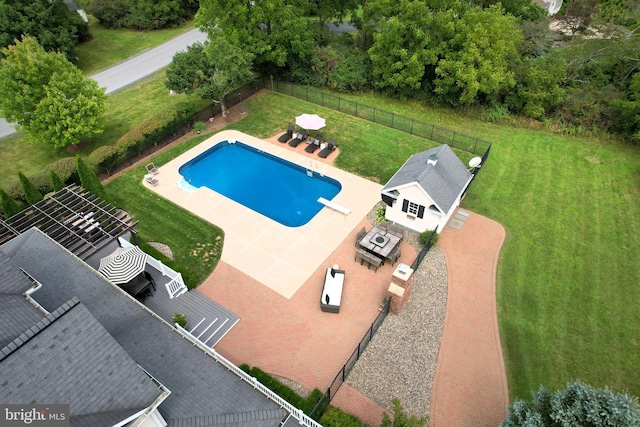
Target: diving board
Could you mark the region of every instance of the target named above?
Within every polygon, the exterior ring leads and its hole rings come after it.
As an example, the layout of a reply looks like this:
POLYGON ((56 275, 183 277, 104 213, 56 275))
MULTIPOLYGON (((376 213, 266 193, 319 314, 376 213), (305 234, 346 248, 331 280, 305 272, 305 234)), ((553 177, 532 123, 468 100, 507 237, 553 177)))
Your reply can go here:
POLYGON ((345 215, 345 216, 349 215, 351 211, 347 208, 340 205, 334 202, 328 200, 322 197, 319 197, 317 201, 325 206, 330 208, 331 209, 339 212, 345 215))

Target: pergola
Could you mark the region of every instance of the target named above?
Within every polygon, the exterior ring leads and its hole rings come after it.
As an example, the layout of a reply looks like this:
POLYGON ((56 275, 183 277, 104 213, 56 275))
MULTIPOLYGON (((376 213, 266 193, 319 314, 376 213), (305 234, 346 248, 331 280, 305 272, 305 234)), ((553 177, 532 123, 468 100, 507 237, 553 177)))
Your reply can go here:
POLYGON ((0 222, 0 243, 9 240, 33 227, 37 228, 80 258, 86 259, 119 237, 128 232, 132 232, 138 222, 133 220, 128 214, 81 187, 76 185, 70 185, 7 219, 0 222))

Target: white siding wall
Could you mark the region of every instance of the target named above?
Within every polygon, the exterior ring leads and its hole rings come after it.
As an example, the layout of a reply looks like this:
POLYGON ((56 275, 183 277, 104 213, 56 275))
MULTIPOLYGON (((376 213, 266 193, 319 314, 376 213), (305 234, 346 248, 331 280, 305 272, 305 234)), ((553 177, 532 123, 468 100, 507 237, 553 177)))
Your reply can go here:
POLYGON ((400 194, 397 200, 392 207, 387 206, 385 215, 388 220, 404 226, 418 232, 422 232, 428 229, 432 230, 441 223, 444 217, 439 215, 434 214, 429 211, 428 207, 433 204, 432 199, 425 194, 423 190, 416 185, 411 185, 398 190, 400 194), (402 211, 403 199, 407 199, 412 202, 421 205, 425 207, 423 218, 412 217, 407 215, 407 213, 402 211))

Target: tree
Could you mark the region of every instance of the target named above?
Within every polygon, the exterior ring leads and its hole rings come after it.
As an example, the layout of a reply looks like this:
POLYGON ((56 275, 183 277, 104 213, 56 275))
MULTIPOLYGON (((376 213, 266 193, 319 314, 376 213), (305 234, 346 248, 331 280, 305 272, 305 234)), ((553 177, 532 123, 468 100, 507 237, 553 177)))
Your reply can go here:
POLYGON ((31 142, 43 141, 59 148, 77 143, 80 137, 102 132, 99 119, 106 107, 106 96, 95 80, 83 77, 82 72, 72 64, 60 53, 47 53, 33 37, 25 37, 22 41, 2 50, 5 57, 0 66, 0 92, 11 96, 0 96, 0 114, 9 121, 17 124, 31 142))
POLYGON ((230 2, 226 0, 201 0, 199 10, 196 15, 196 25, 202 30, 208 32, 210 40, 214 40, 222 35, 227 41, 237 46, 241 46, 254 54, 257 67, 265 69, 281 68, 290 63, 292 57, 296 57, 302 60, 308 60, 312 55, 314 44, 313 33, 310 29, 308 21, 304 16, 307 6, 305 0, 263 0, 256 2, 230 2))
POLYGON ((628 427, 640 426, 640 409, 637 398, 625 393, 615 393, 608 389, 598 389, 580 382, 569 382, 565 390, 560 390, 553 393, 543 387, 533 394, 533 400, 529 402, 518 399, 507 409, 509 413, 506 419, 501 423, 501 427, 539 426, 550 427, 572 426, 591 427, 623 426, 628 427))
POLYGON ((148 30, 166 28, 175 26, 192 17, 197 9, 197 2, 193 0, 92 0, 88 10, 105 26, 109 28, 130 28, 138 30, 148 30))
POLYGON ((13 44, 24 35, 31 36, 37 39, 41 46, 48 52, 58 51, 64 53, 70 61, 78 60, 73 48, 77 43, 91 39, 88 26, 76 12, 69 10, 62 0, 0 0, 0 48, 4 48, 13 44))
POLYGON ((65 187, 65 183, 64 182, 53 169, 50 169, 49 172, 50 183, 53 190, 55 192, 59 191, 65 187))
POLYGON ((6 193, 4 189, 0 189, 0 207, 4 215, 5 219, 10 217, 21 211, 20 207, 18 205, 14 199, 6 193))
POLYGON ((471 9, 455 22, 455 35, 448 43, 447 51, 437 64, 436 70, 435 92, 454 104, 470 105, 482 99, 488 102, 495 102, 497 95, 515 86, 514 69, 519 60, 518 48, 522 42, 522 35, 517 26, 517 19, 510 15, 505 15, 499 4, 483 10, 471 9))
POLYGON ((19 180, 22 186, 26 202, 30 205, 32 205, 42 200, 43 196, 31 181, 22 172, 18 172, 19 180))
POLYGON ((101 198, 102 200, 109 201, 109 198, 101 182, 93 170, 78 156, 76 156, 76 169, 81 182, 81 186, 95 195, 101 198))
POLYGON ((166 87, 179 93, 195 93, 205 99, 220 103, 222 110, 226 109, 224 102, 225 96, 253 78, 251 67, 252 54, 244 51, 221 37, 215 37, 205 45, 197 43, 188 47, 187 52, 178 52, 174 57, 166 72, 167 79, 165 83, 166 87))
POLYGON ((426 65, 434 63, 437 57, 437 51, 428 48, 433 44, 431 36, 432 17, 429 9, 423 1, 403 0, 398 2, 377 2, 367 3, 368 9, 365 13, 371 15, 375 14, 384 18, 377 21, 378 31, 373 32, 374 43, 368 51, 372 63, 376 86, 380 88, 388 88, 401 95, 409 95, 414 91, 420 89, 426 65))

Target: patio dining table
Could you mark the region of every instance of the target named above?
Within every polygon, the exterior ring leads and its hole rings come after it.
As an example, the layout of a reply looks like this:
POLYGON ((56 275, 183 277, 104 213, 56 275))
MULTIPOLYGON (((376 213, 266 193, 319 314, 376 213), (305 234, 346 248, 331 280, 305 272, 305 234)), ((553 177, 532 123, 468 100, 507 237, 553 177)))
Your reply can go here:
POLYGON ((391 233, 388 233, 387 230, 375 226, 359 241, 359 245, 367 251, 380 257, 384 260, 388 257, 393 250, 397 247, 400 242, 400 237, 391 233))
POLYGON ((140 274, 134 278, 134 279, 127 283, 119 285, 120 287, 128 293, 133 296, 138 296, 143 295, 150 289, 152 285, 151 281, 144 277, 144 275, 140 274))

